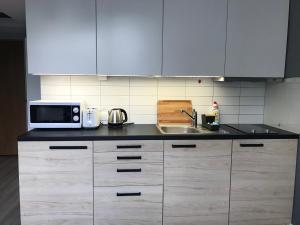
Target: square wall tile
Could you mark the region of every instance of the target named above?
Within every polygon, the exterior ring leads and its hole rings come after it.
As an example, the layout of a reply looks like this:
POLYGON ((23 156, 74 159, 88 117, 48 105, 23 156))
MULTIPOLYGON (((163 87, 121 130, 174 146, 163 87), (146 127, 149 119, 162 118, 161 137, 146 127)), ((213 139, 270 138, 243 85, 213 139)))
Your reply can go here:
POLYGON ((155 96, 130 96, 130 105, 139 106, 153 106, 157 104, 157 97, 155 96))
POLYGON ((226 105, 233 106, 238 106, 239 104, 240 98, 238 97, 213 97, 213 101, 217 101, 217 102, 220 106, 224 105, 225 107, 226 105))
POLYGON ((109 96, 124 96, 124 95, 128 96, 129 94, 129 86, 101 86, 101 97, 102 95, 109 96))
POLYGON ((100 86, 100 81, 98 77, 96 76, 71 76, 71 85, 74 86, 100 86))
POLYGON ((212 79, 208 78, 187 78, 186 81, 186 86, 189 87, 204 87, 206 86, 211 87, 213 86, 213 82, 212 79))
POLYGON ((185 87, 186 85, 186 80, 183 78, 160 78, 162 79, 158 79, 158 86, 161 87, 185 87))
POLYGON ((158 96, 185 96, 186 90, 186 88, 184 87, 158 87, 158 96))
POLYGON ((213 87, 187 87, 186 90, 186 96, 197 97, 202 97, 213 96, 213 87))
POLYGON ((263 97, 241 97, 240 100, 240 105, 247 106, 247 105, 252 106, 264 106, 265 102, 265 98, 263 97))
POLYGON ((41 85, 45 85, 46 86, 50 85, 61 86, 69 86, 70 84, 70 80, 71 80, 70 76, 40 76, 41 85))
POLYGON ((156 96, 158 91, 156 86, 154 87, 150 86, 142 87, 137 87, 133 86, 135 87, 130 87, 130 95, 141 96, 156 96))
POLYGON ((100 81, 101 86, 129 86, 129 77, 108 77, 108 79, 104 81, 100 81))
POLYGON ((48 96, 57 96, 55 95, 62 96, 70 96, 71 94, 70 86, 69 85, 65 86, 61 85, 41 85, 41 95, 48 96))
POLYGON ((71 88, 71 95, 75 95, 77 96, 81 95, 86 96, 91 95, 95 95, 99 96, 100 94, 100 86, 86 86, 80 85, 82 86, 72 85, 71 88))
POLYGON ((132 77, 134 78, 130 78, 130 86, 133 87, 157 87, 158 85, 158 79, 156 78, 144 78, 132 77))
POLYGON ((242 88, 241 91, 241 96, 246 97, 261 97, 265 96, 265 88, 242 88))
POLYGON ((113 106, 111 105, 116 106, 127 106, 131 105, 129 103, 129 96, 101 96, 101 106, 113 106))
POLYGON ((240 88, 226 87, 215 87, 214 90, 214 96, 223 97, 233 97, 237 96, 236 97, 240 96, 240 88))

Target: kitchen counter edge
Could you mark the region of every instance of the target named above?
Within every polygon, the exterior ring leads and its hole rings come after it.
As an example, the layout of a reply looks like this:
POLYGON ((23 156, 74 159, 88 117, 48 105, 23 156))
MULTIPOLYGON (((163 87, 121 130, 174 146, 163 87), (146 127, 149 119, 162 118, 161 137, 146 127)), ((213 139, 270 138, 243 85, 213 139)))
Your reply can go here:
POLYGON ((123 140, 217 140, 240 139, 298 139, 299 135, 298 134, 286 131, 282 134, 258 134, 254 135, 248 134, 244 134, 224 125, 221 126, 221 128, 229 132, 228 134, 221 133, 197 134, 163 134, 157 129, 156 125, 131 125, 126 127, 120 128, 109 129, 106 127, 102 127, 98 129, 93 130, 75 129, 46 129, 48 130, 37 129, 27 132, 23 135, 19 136, 17 140, 21 142, 26 141, 100 141, 123 140))

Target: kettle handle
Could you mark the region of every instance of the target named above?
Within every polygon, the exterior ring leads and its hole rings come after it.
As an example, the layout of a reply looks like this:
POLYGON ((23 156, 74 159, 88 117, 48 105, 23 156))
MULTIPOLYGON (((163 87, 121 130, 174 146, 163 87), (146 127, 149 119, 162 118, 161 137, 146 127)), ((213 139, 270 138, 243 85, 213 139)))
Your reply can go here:
POLYGON ((123 123, 127 122, 128 120, 127 112, 123 109, 120 109, 120 111, 124 114, 125 118, 123 121, 123 123))

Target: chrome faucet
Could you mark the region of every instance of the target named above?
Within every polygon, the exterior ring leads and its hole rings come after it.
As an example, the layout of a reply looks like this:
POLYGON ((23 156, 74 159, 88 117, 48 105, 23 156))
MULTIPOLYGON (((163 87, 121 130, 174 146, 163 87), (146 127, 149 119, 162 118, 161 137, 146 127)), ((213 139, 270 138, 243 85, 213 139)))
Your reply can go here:
POLYGON ((195 128, 197 128, 197 111, 194 109, 193 108, 192 115, 189 114, 186 110, 182 109, 181 108, 181 113, 183 113, 190 117, 192 121, 192 126, 195 128))

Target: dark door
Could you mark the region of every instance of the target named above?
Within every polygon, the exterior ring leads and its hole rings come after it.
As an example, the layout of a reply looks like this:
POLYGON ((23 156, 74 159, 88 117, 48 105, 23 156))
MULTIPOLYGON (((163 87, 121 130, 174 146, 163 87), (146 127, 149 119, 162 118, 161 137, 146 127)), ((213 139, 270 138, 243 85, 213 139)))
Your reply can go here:
POLYGON ((25 66, 24 45, 24 41, 0 41, 0 155, 13 155, 17 154, 17 136, 25 132, 26 130, 26 102, 25 79, 25 66))

